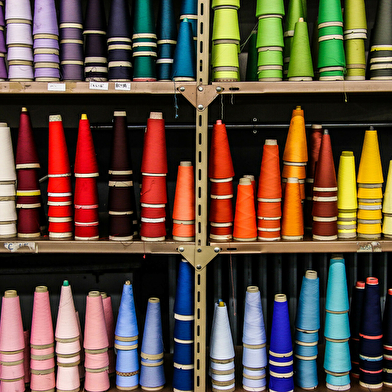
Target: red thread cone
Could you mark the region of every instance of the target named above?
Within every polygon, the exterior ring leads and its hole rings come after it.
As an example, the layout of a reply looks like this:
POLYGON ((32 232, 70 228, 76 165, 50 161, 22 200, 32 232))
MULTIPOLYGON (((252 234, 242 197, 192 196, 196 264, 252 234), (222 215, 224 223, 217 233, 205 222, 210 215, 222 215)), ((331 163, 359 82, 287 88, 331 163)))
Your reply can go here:
POLYGON ((221 120, 217 120, 213 127, 210 153, 209 158, 209 165, 208 174, 209 178, 219 179, 224 178, 229 178, 234 176, 234 171, 232 159, 225 124, 223 124, 221 120))
POLYGON ((142 175, 142 184, 140 196, 140 202, 150 204, 167 204, 166 176, 150 176, 142 175))
POLYGON ((59 115, 50 115, 49 118, 49 138, 48 161, 48 171, 49 177, 52 175, 56 175, 67 174, 71 173, 70 165, 67 148, 61 116, 59 115))
POLYGON ((307 167, 307 178, 314 178, 316 162, 318 161, 321 143, 323 132, 321 125, 312 125, 312 129, 310 134, 309 153, 309 161, 307 167))
POLYGON ((38 155, 33 135, 31 122, 29 114, 26 108, 22 108, 19 125, 17 146, 16 153, 16 169, 29 168, 38 168, 40 167, 38 155))
POLYGON ((97 183, 96 178, 92 177, 91 178, 77 177, 75 181, 75 196, 74 198, 75 208, 78 208, 78 206, 98 206, 98 194, 97 183))
POLYGON ((91 131, 90 127, 90 123, 85 114, 82 114, 79 124, 77 145, 76 152, 74 172, 75 172, 75 176, 86 177, 95 177, 99 175, 98 165, 91 131))

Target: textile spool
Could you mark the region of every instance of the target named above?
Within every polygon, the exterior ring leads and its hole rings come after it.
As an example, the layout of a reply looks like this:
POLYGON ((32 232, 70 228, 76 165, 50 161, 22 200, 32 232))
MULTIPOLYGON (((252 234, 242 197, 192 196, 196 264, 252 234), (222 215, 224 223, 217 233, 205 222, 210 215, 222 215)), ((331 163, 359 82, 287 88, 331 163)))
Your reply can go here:
POLYGON ((282 226, 282 239, 286 240, 290 240, 294 241, 303 239, 304 232, 303 215, 301 200, 300 187, 299 182, 297 178, 288 178, 287 183, 285 189, 285 196, 283 205, 282 226))

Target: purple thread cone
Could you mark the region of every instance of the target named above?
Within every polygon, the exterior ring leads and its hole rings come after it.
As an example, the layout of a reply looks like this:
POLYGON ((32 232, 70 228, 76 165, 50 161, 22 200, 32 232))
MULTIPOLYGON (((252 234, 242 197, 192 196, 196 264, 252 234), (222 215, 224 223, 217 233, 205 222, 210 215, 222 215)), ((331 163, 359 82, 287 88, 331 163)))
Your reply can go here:
POLYGON ((103 0, 88 0, 85 20, 84 27, 85 31, 88 30, 93 30, 102 31, 106 32, 106 22, 104 5, 103 0))
POLYGON ((5 41, 4 30, 0 30, 0 53, 7 53, 6 44, 5 46, 5 41))
POLYGON ((83 63, 84 58, 83 51, 83 45, 74 43, 63 43, 65 44, 61 44, 61 48, 60 55, 61 61, 65 61, 70 60, 80 61, 83 63))
POLYGON ((83 42, 83 29, 81 28, 76 28, 68 27, 66 28, 60 28, 60 34, 61 40, 71 39, 74 40, 78 40, 83 42))
POLYGON ((33 40, 31 30, 31 25, 24 23, 12 23, 7 26, 6 44, 9 45, 15 44, 17 46, 21 44, 30 46, 33 45, 33 40))
POLYGON ((34 56, 34 62, 37 63, 43 62, 45 63, 49 62, 50 63, 59 63, 59 56, 55 54, 37 54, 35 55, 34 56))
POLYGON ((40 34, 49 34, 58 35, 58 29, 56 12, 54 0, 35 0, 34 12, 33 35, 40 34))
POLYGON ((131 22, 129 8, 127 0, 112 0, 111 5, 107 33, 107 37, 110 38, 118 37, 131 38, 131 22))
POLYGON ((6 80, 7 78, 7 70, 5 62, 5 58, 4 56, 0 56, 0 79, 2 79, 6 80))
POLYGON ((34 77, 37 78, 60 79, 60 73, 59 69, 55 68, 36 68, 34 73, 34 77))
POLYGON ((81 0, 60 0, 60 4, 59 9, 60 13, 59 18, 59 23, 74 23, 83 24, 83 22, 81 0))
POLYGON ((4 28, 5 25, 4 10, 3 6, 0 6, 0 26, 3 26, 4 28))
POLYGON ((55 39, 39 38, 41 39, 34 39, 34 44, 33 48, 35 49, 39 48, 58 49, 59 49, 59 41, 55 39))
POLYGON ((8 61, 13 60, 33 61, 33 54, 31 48, 25 47, 10 47, 9 49, 8 47, 7 59, 8 61))
POLYGON ((34 77, 33 74, 33 68, 32 66, 22 65, 10 65, 8 71, 9 72, 8 76, 10 81, 32 81, 34 77))
POLYGON ((63 80, 82 81, 84 78, 84 69, 83 65, 69 64, 65 64, 61 66, 62 81, 63 80))
POLYGON ((5 18, 6 20, 13 19, 19 19, 32 20, 30 1, 31 0, 7 0, 5 6, 5 18))
POLYGON ((106 39, 104 35, 98 34, 88 34, 87 36, 86 34, 85 47, 85 58, 90 57, 106 57, 106 50, 107 52, 106 43, 106 39))

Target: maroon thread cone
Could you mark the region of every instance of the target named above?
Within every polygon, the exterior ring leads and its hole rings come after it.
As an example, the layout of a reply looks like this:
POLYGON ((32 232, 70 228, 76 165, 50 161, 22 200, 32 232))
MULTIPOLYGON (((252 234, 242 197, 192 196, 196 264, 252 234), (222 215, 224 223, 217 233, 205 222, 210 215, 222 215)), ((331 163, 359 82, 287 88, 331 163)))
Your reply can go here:
POLYGON ((119 174, 132 175, 131 165, 128 152, 127 124, 126 112, 124 111, 115 111, 114 114, 113 135, 111 155, 110 162, 109 170, 109 174, 119 174), (125 172, 127 173, 115 173, 120 172, 125 172), (116 172, 111 173, 111 171, 116 172))
POLYGON ((32 130, 32 126, 29 114, 26 108, 24 106, 21 111, 20 118, 18 134, 17 146, 16 153, 16 169, 36 168, 40 168, 39 160, 36 145, 34 139, 32 130))
POLYGON ((17 228, 18 232, 18 237, 25 238, 31 238, 40 236, 40 218, 39 207, 37 208, 18 208, 18 226, 17 228))

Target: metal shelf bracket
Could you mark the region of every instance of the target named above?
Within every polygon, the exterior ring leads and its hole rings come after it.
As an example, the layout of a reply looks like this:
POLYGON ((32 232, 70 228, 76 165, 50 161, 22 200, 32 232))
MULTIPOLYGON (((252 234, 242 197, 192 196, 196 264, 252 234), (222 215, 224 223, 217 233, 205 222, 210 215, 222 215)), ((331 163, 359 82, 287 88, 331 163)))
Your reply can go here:
POLYGON ((198 271, 202 271, 209 263, 212 260, 218 255, 220 251, 219 247, 204 246, 184 245, 178 248, 178 250, 183 257, 198 271))

